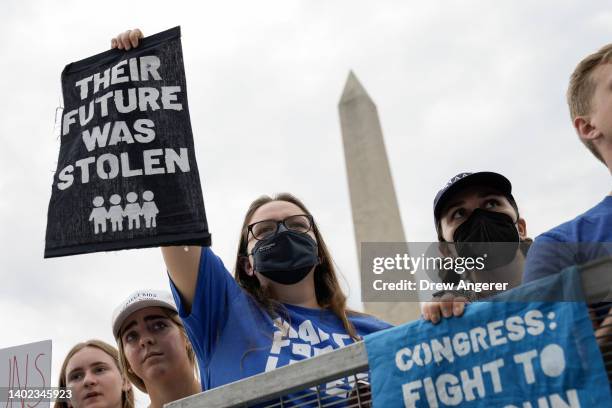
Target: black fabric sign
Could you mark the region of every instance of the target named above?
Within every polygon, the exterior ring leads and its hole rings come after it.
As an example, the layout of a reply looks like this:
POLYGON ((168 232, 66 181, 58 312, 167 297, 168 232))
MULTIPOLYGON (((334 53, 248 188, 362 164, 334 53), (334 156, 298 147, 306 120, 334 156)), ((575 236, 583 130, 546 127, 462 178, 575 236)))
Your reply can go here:
POLYGON ((45 258, 92 252, 166 245, 211 245, 195 155, 189 115, 179 26, 143 39, 139 47, 130 51, 111 50, 65 66, 62 76, 64 107, 61 128, 61 144, 48 212, 45 258))

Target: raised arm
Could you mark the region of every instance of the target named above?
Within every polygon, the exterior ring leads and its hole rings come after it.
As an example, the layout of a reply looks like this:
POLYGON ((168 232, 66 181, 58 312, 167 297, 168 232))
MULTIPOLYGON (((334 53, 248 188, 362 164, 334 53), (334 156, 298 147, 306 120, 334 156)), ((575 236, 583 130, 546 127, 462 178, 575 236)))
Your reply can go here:
POLYGON ((180 293, 186 309, 190 310, 194 299, 197 279, 198 275, 201 252, 201 247, 197 246, 181 247, 171 246, 161 248, 163 257, 166 265, 167 270, 174 284, 180 293))
MULTIPOLYGON (((185 307, 190 310, 194 298, 199 266, 201 251, 201 247, 197 246, 186 247, 182 246, 174 246, 170 247, 162 247, 162 253, 166 266, 168 272, 174 284, 181 294, 185 307)), ((127 50, 138 47, 143 35, 142 31, 137 28, 119 34, 111 40, 111 48, 116 48, 122 50, 127 50)))

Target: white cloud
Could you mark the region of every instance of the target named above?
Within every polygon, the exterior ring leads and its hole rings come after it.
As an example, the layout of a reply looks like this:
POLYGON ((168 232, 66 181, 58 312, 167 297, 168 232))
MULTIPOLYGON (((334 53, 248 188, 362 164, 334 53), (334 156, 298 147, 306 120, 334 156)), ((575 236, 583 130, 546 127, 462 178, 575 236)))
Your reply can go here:
POLYGON ((355 2, 243 1, 191 3, 173 7, 167 2, 107 2, 97 7, 85 2, 3 2, 0 18, 0 82, 2 90, 0 132, 0 258, 3 280, 0 290, 0 321, 9 328, 0 338, 0 348, 51 337, 54 342, 54 373, 58 368, 64 353, 76 342, 96 336, 111 342, 109 323, 111 310, 126 294, 139 287, 167 288, 162 260, 157 250, 143 250, 42 260, 47 206, 59 142, 53 136, 53 119, 60 92, 59 77, 64 65, 106 49, 113 34, 138 25, 147 35, 180 24, 182 28, 191 117, 210 226, 216 251, 231 268, 242 216, 250 202, 260 194, 291 190, 310 206, 350 287, 352 307, 359 304, 358 272, 337 109, 337 105, 349 68, 354 70, 378 106, 408 240, 435 240, 431 207, 434 194, 451 176, 465 170, 493 169, 510 177, 533 236, 591 207, 609 192, 609 173, 579 143, 570 126, 563 96, 569 74, 580 58, 610 40, 612 27, 605 23, 604 5, 594 3, 588 8, 578 1, 530 3, 480 1, 455 3, 441 1, 418 4, 403 1, 355 2))

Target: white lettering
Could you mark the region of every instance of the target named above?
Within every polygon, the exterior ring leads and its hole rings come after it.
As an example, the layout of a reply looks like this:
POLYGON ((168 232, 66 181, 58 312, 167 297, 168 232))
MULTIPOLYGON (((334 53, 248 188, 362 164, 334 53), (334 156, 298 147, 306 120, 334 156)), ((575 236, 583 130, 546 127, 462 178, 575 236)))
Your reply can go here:
POLYGON ((101 131, 99 126, 96 126, 91 129, 91 131, 85 129, 82 133, 82 138, 87 150, 91 152, 93 150, 97 147, 105 147, 107 142, 109 133, 111 126, 111 122, 107 122, 101 131))
POLYGON ((151 150, 146 150, 143 152, 144 166, 144 172, 146 175, 161 174, 165 174, 165 169, 162 167, 153 167, 160 164, 160 159, 154 156, 160 156, 164 153, 162 149, 153 149, 151 150))
POLYGON ((71 186, 73 184, 74 178, 73 174, 72 173, 74 169, 74 168, 71 164, 60 171, 58 178, 61 182, 58 182, 57 186, 59 190, 64 190, 71 186))
POLYGON ((161 88, 162 92, 161 100, 164 109, 167 109, 181 111, 183 108, 181 103, 173 103, 177 101, 177 97, 176 93, 181 91, 181 87, 177 86, 165 86, 161 88))
POLYGON ((76 119, 73 117, 77 115, 78 110, 75 109, 65 114, 63 118, 62 135, 63 136, 67 135, 69 132, 70 125, 76 123, 76 119))
POLYGON ((123 66, 127 64, 128 60, 125 60, 121 61, 111 68, 111 83, 114 84, 121 83, 129 81, 129 80, 128 76, 122 76, 120 75, 124 75, 124 70, 123 66))
POLYGON ((124 178, 136 176, 141 176, 143 173, 142 169, 130 169, 129 157, 127 152, 124 152, 120 154, 121 164, 121 173, 124 178))
POLYGON ((158 81, 162 79, 157 70, 161 64, 160 59, 156 56, 144 56, 140 58, 141 78, 142 81, 146 81, 149 80, 149 73, 153 78, 153 79, 158 81))
POLYGON ((74 164, 81 169, 81 184, 85 184, 89 182, 89 165, 95 162, 95 157, 91 156, 93 157, 89 157, 82 159, 79 160, 74 164))
MULTIPOLYGON (((135 132, 141 132, 134 134, 134 138, 137 142, 142 143, 149 143, 155 139, 154 122, 148 119, 139 119, 134 122, 134 128, 135 132)), ((187 166, 188 168, 188 161, 187 166)))
POLYGON ((532 361, 537 355, 537 351, 535 349, 522 353, 516 354, 513 358, 515 362, 522 365, 525 377, 526 384, 533 384, 535 381, 535 376, 532 361))
POLYGON ((166 148, 165 151, 165 160, 168 173, 175 173, 175 164, 179 167, 182 172, 189 172, 190 170, 188 154, 187 148, 180 148, 178 155, 174 149, 166 148))
POLYGON ((116 156, 112 154, 107 153, 100 156, 97 161, 97 172, 98 176, 102 179, 112 179, 116 177, 119 173, 119 162, 116 156), (108 163, 109 171, 107 172, 105 168, 105 163, 108 163))

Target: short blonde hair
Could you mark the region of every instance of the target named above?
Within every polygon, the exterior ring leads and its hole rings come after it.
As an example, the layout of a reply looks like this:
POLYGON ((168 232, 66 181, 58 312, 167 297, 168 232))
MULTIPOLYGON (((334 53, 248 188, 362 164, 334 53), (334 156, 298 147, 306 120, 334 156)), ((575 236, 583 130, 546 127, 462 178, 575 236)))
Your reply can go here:
MULTIPOLYGON (((567 93, 567 100, 572 121, 573 123, 576 117, 587 115, 593 110, 591 105, 594 93, 597 85, 592 76, 593 71, 600 65, 608 63, 612 63, 612 44, 607 44, 599 50, 583 59, 577 66, 571 76, 567 93)), ((581 137, 581 140, 593 154, 596 157, 603 162, 605 162, 600 152, 598 152, 592 141, 584 141, 581 137)))
MULTIPOLYGON (((120 332, 116 339, 118 347, 119 359, 119 363, 122 374, 141 391, 148 394, 144 381, 133 372, 123 350, 123 343, 121 338, 121 334, 120 332)), ((166 308, 162 307, 161 309, 166 315, 178 328, 186 342, 186 351, 188 359, 194 371, 194 376, 199 382, 198 375, 198 370, 195 353, 182 322, 177 313, 166 308)))
MULTIPOLYGON (((67 387, 66 371, 69 360, 79 351, 87 347, 96 348, 104 352, 110 356, 123 376, 123 378, 127 378, 120 367, 118 350, 112 346, 103 341, 94 339, 77 344, 67 353, 60 370, 58 387, 63 388, 67 387)), ((122 390, 122 408, 134 408, 134 393, 131 385, 130 385, 128 391, 122 390)), ((53 408, 69 408, 72 406, 64 401, 56 401, 53 408)))

